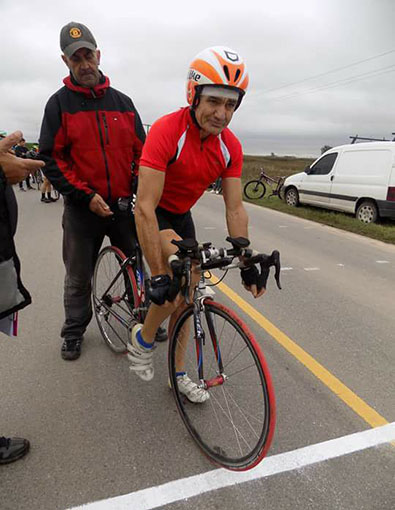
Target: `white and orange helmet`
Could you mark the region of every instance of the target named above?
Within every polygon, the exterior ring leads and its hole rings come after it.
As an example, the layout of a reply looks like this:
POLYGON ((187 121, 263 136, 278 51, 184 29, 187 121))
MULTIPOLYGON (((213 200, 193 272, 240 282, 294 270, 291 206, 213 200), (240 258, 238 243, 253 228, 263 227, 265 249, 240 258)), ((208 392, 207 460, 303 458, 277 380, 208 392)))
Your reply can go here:
POLYGON ((224 46, 214 46, 206 49, 199 53, 193 60, 189 67, 187 79, 187 101, 194 108, 196 105, 203 86, 218 86, 230 89, 238 92, 239 98, 236 108, 239 106, 248 86, 249 80, 247 69, 242 57, 236 51, 224 46))

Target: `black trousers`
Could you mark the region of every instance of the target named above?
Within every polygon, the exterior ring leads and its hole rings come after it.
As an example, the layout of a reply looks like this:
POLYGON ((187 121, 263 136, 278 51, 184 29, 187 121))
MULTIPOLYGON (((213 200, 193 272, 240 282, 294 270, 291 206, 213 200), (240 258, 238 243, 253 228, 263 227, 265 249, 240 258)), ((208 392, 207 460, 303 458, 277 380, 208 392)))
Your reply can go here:
POLYGON ((62 225, 63 229, 63 259, 66 271, 64 286, 64 298, 65 320, 60 335, 68 341, 82 337, 92 317, 91 288, 91 281, 97 257, 105 236, 109 236, 111 244, 118 247, 128 256, 133 255, 135 250, 136 231, 131 211, 119 211, 115 205, 113 209, 114 215, 107 218, 102 218, 91 212, 88 208, 65 202, 62 225))

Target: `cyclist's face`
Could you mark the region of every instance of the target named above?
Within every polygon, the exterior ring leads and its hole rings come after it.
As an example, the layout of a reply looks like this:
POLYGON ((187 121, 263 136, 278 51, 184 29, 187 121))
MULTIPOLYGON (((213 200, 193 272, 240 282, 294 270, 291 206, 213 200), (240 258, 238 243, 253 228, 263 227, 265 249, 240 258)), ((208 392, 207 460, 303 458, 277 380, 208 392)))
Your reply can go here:
POLYGON ((98 68, 100 61, 100 50, 93 51, 86 48, 80 48, 69 58, 62 54, 62 59, 70 70, 73 76, 79 85, 90 88, 96 86, 99 82, 100 76, 98 68))
POLYGON ((204 138, 210 135, 217 135, 221 133, 225 127, 227 127, 231 120, 237 104, 236 100, 228 98, 210 96, 206 95, 202 95, 198 105, 195 110, 196 119, 201 129, 201 138, 204 138))

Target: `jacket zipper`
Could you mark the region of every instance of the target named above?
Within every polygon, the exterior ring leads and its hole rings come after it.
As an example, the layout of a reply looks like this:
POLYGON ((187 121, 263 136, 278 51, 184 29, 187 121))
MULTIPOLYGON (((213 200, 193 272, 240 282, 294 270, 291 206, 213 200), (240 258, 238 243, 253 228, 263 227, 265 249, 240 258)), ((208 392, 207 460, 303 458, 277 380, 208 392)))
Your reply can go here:
POLYGON ((107 146, 109 143, 109 139, 108 126, 105 113, 103 111, 102 114, 103 122, 105 133, 105 142, 107 146))
POLYGON ((108 193, 108 201, 111 202, 111 192, 110 175, 107 158, 104 144, 102 128, 101 127, 99 113, 97 109, 96 110, 96 118, 98 126, 99 133, 102 151, 104 160, 107 179, 108 193))

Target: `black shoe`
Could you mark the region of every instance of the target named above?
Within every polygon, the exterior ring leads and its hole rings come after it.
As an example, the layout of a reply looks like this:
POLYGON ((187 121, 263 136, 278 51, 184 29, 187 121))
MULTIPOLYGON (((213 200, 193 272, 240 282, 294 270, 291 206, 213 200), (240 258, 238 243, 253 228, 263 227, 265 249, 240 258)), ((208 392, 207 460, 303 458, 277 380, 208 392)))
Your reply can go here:
POLYGON ((168 337, 166 329, 160 326, 157 331, 155 337, 155 341, 158 342, 163 342, 167 341, 168 337))
POLYGON ((30 190, 34 190, 37 188, 31 187, 33 186, 28 186, 27 189, 30 190))
POLYGON ((0 464, 5 464, 13 462, 23 457, 29 450, 30 444, 28 440, 20 438, 10 438, 0 437, 0 464))
POLYGON ((50 202, 56 202, 57 200, 58 199, 51 197, 53 196, 51 196, 46 199, 50 202))
POLYGON ((40 199, 41 201, 42 202, 47 203, 51 203, 51 200, 45 197, 44 197, 40 199))
POLYGON ((80 339, 65 340, 67 339, 64 340, 61 348, 61 357, 65 360, 74 360, 79 358, 81 353, 81 350, 82 338, 78 338, 80 339))

